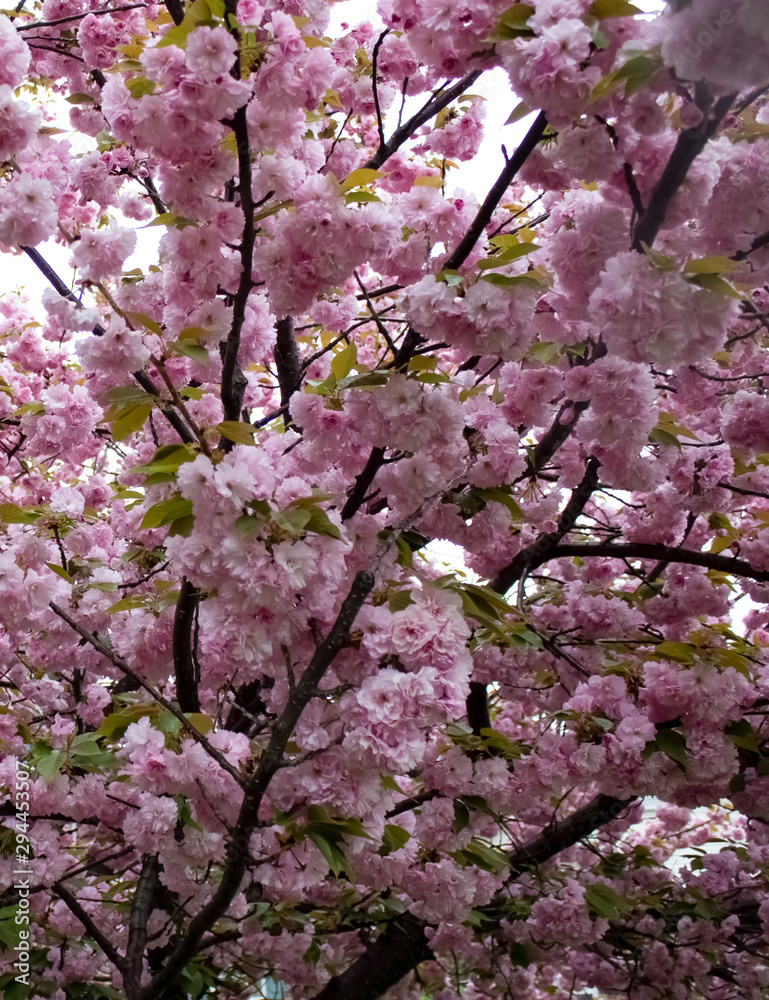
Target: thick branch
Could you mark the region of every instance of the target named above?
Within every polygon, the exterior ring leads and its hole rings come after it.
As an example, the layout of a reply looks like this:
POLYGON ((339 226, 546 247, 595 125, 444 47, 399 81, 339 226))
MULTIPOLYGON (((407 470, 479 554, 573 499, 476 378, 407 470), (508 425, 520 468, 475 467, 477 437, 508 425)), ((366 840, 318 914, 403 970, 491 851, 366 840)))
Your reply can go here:
POLYGON ((716 102, 711 115, 705 114, 699 124, 680 133, 675 147, 660 179, 654 189, 646 209, 636 225, 632 246, 635 250, 642 251, 644 244, 651 247, 664 223, 670 204, 685 180, 689 170, 697 156, 702 152, 708 142, 714 135, 735 99, 736 95, 732 94, 721 98, 716 102))
MULTIPOLYGON (((224 351, 222 373, 222 399, 225 421, 239 421, 246 382, 238 363, 238 354, 247 301, 252 287, 253 254, 256 234, 252 185, 252 169, 246 109, 245 105, 236 110, 231 121, 231 126, 236 139, 238 166, 238 188, 240 204, 244 219, 244 226, 240 247, 241 272, 237 291, 234 298, 232 323, 224 351)), ((235 24, 230 21, 230 16, 236 18, 236 0, 225 0, 225 16, 229 32, 239 41, 239 33, 235 24)), ((231 71, 236 80, 240 78, 240 59, 238 55, 231 71)), ((222 442, 222 448, 229 449, 233 443, 228 443, 222 442)))
POLYGON ((84 926, 87 932, 99 946, 106 956, 118 970, 123 971, 125 967, 125 960, 101 931, 93 919, 70 892, 58 882, 52 886, 53 893, 61 898, 70 910, 84 926))
MULTIPOLYGON (((391 924, 344 973, 332 978, 313 1000, 377 1000, 420 963, 434 958, 425 934, 427 923, 407 912, 391 924)), ((530 866, 543 863, 617 817, 630 802, 599 794, 593 801, 564 820, 547 826, 541 834, 510 855, 509 862, 516 875, 530 866)), ((502 897, 480 910, 491 919, 500 920, 502 897)))
POLYGON ((683 549, 659 544, 645 543, 632 543, 628 544, 608 542, 604 543, 580 543, 559 545, 542 557, 536 558, 532 564, 533 569, 552 559, 573 557, 588 558, 598 557, 602 558, 645 559, 698 566, 721 573, 754 580, 763 583, 769 583, 769 571, 760 571, 755 569, 746 561, 713 553, 683 549))
POLYGON ((191 920, 185 935, 162 969, 137 996, 137 1000, 155 1000, 199 950, 203 937, 227 910, 240 888, 246 868, 250 839, 258 820, 258 813, 265 793, 281 763, 290 737, 306 705, 317 693, 319 684, 337 654, 348 641, 350 628, 374 585, 374 576, 368 572, 362 571, 357 573, 350 590, 328 635, 318 646, 307 668, 291 693, 287 705, 273 729, 269 743, 260 757, 257 769, 246 791, 235 828, 229 841, 221 879, 214 895, 207 905, 191 920))
MULTIPOLYGON (((294 393, 300 388, 302 377, 302 365, 297 348, 294 336, 294 323, 291 315, 278 320, 276 327, 276 342, 274 356, 281 396, 281 407, 287 406, 294 393)), ((288 424, 289 419, 287 414, 286 420, 288 424)))
POLYGON ((455 249, 442 266, 448 270, 456 270, 465 262, 491 220, 492 216, 508 187, 542 138, 548 125, 544 112, 540 112, 523 140, 505 166, 495 183, 492 187, 467 232, 455 249))
POLYGON ((432 96, 422 109, 413 116, 405 123, 397 128, 389 140, 380 144, 376 152, 363 166, 370 169, 378 169, 412 136, 414 132, 459 96, 480 77, 482 70, 475 70, 467 75, 451 87, 432 96))
POLYGON ((182 0, 165 0, 163 1, 176 26, 180 25, 184 17, 184 8, 182 0))
POLYGON ((349 495, 342 509, 341 516, 343 521, 347 520, 358 511, 366 496, 377 472, 384 462, 385 448, 375 447, 371 451, 365 467, 355 478, 355 485, 349 495))
POLYGON ((159 867, 157 855, 146 854, 142 858, 142 867, 134 894, 129 920, 129 934, 126 952, 124 980, 125 989, 129 997, 140 991, 144 951, 146 946, 148 921, 151 913, 152 901, 158 879, 159 867))
POLYGON ((193 630, 196 612, 200 602, 200 592, 185 576, 182 581, 180 593, 176 606, 173 631, 173 654, 177 700, 182 711, 186 713, 200 713, 198 686, 200 681, 194 655, 193 630))
POLYGON ((156 702, 176 717, 182 724, 184 733, 189 735, 202 746, 211 757, 240 784, 243 778, 220 752, 213 747, 205 737, 190 725, 183 712, 165 698, 151 685, 129 667, 125 660, 102 642, 97 635, 88 631, 53 602, 48 605, 54 613, 64 621, 89 644, 104 656, 136 685, 135 689, 142 688, 147 691, 156 702))
POLYGON ((487 692, 487 684, 473 681, 469 684, 470 690, 466 700, 467 721, 475 736, 480 736, 482 728, 491 728, 491 722, 487 692))
POLYGON ((490 586, 502 595, 517 581, 527 574, 534 565, 539 565, 546 560, 562 539, 569 533, 591 497, 598 484, 599 461, 592 456, 587 463, 585 473, 581 482, 572 492, 569 501, 561 514, 555 531, 541 533, 533 544, 519 552, 508 566, 501 570, 490 586))

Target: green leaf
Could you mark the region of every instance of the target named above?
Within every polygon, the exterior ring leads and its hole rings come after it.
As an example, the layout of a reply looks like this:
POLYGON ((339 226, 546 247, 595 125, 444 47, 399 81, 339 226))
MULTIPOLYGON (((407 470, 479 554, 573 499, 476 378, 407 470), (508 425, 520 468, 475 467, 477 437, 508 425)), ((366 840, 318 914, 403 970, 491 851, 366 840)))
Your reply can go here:
POLYGON ((223 421, 216 425, 216 428, 222 437, 239 444, 248 445, 255 445, 254 437, 256 433, 256 429, 252 425, 237 421, 223 421))
POLYGON ((46 563, 46 566, 53 572, 67 583, 72 583, 72 578, 68 572, 62 567, 54 563, 46 563))
POLYGON ((534 12, 534 7, 521 3, 516 3, 502 14, 490 38, 495 41, 502 41, 522 37, 532 37, 534 33, 527 25, 528 20, 534 12))
POLYGON ((736 266, 736 262, 727 257, 723 256, 705 256, 707 257, 696 259, 691 259, 686 265, 684 269, 685 273, 692 274, 713 274, 718 275, 732 271, 736 266))
POLYGON ((312 517, 311 512, 305 509, 287 508, 286 510, 274 512, 272 516, 273 521, 282 529, 292 534, 299 534, 307 525, 312 517))
POLYGON ((400 590, 392 592, 389 596, 388 601, 389 610, 393 613, 401 612, 414 603, 413 599, 409 590, 400 590))
POLYGON ((305 952, 302 959, 306 963, 316 965, 321 957, 321 951, 319 943, 317 939, 313 938, 312 942, 305 952))
POLYGON ((48 747, 44 747, 45 753, 41 752, 39 756, 35 755, 35 768, 39 775, 51 783, 59 773, 65 758, 65 754, 61 751, 52 749, 48 747))
POLYGON ((654 647, 654 656, 658 655, 681 663, 690 664, 695 662, 694 647, 689 644, 680 642, 664 641, 654 647))
MULTIPOLYGON (((195 459, 196 453, 190 445, 167 445, 158 448, 149 463, 132 467, 128 471, 132 474, 154 475, 160 473, 172 473, 177 471, 180 465, 195 459)), ((136 494, 137 498, 142 494, 136 494)))
POLYGON ((178 340, 169 343, 168 346, 178 354, 184 355, 199 364, 207 364, 209 360, 209 351, 204 347, 196 343, 183 342, 178 340))
POLYGON ((33 524, 42 514, 42 510, 32 507, 21 508, 11 503, 2 503, 0 506, 0 523, 11 524, 33 524))
MULTIPOLYGON (((173 212, 166 212, 158 215, 149 223, 141 228, 148 228, 158 226, 172 226, 181 230, 189 226, 197 225, 196 223, 183 217, 173 212)), ((169 36, 164 35, 164 40, 169 36)))
POLYGON ((514 124, 521 120, 531 113, 533 109, 532 109, 524 102, 522 101, 517 104, 504 124, 507 125, 514 124))
POLYGON ((68 103, 75 105, 89 103, 94 103, 94 96, 81 92, 77 92, 65 98, 68 103))
POLYGON ((690 283, 714 293, 733 298, 739 301, 743 300, 744 296, 731 285, 715 274, 709 273, 691 275, 687 279, 690 283))
POLYGON ((520 243, 509 248, 494 256, 480 260, 477 265, 480 270, 491 269, 505 266, 510 263, 539 249, 539 245, 532 243, 520 243))
POLYGON ((515 520, 521 520, 525 517, 523 511, 511 495, 511 491, 509 487, 493 487, 489 488, 472 488, 475 494, 486 502, 494 502, 499 503, 507 508, 515 520))
POLYGON ((151 704, 134 705, 112 712, 106 716, 94 735, 99 738, 103 738, 110 742, 120 739, 130 724, 138 721, 145 716, 156 717, 158 710, 157 705, 151 704))
POLYGON ((687 746, 685 737, 682 733, 674 729, 668 729, 662 728, 657 730, 655 741, 658 748, 669 758, 682 768, 685 769, 687 756, 687 746))
POLYGON ((372 202, 381 202, 381 198, 372 192, 366 191, 354 191, 345 195, 345 204, 352 204, 372 202))
POLYGON ((113 407, 133 405, 149 400, 151 401, 153 397, 145 391, 135 385, 130 386, 118 386, 110 388, 100 399, 101 404, 113 407))
POLYGON ((507 759, 519 759, 523 754, 523 749, 520 743, 512 741, 505 735, 491 728, 481 728, 480 735, 488 748, 497 750, 507 759))
POLYGON ((112 605, 106 610, 110 614, 115 614, 124 611, 133 610, 144 607, 147 602, 147 596, 134 594, 126 597, 112 605))
POLYGON ((499 849, 488 846, 474 838, 465 848, 453 853, 452 856, 456 862, 464 867, 472 865, 498 875, 509 868, 509 862, 506 854, 499 849))
POLYGON ((591 103, 595 103, 609 95, 624 82, 625 86, 625 98, 629 97, 653 78, 662 67, 661 59, 645 54, 641 54, 630 59, 619 69, 608 75, 596 85, 591 96, 591 103))
POLYGON ((677 437, 666 430, 658 426, 653 429, 649 435, 650 440, 658 444, 668 447, 672 446, 681 450, 682 446, 677 437))
POLYGON ((140 526, 143 529, 150 529, 160 527, 192 513, 192 502, 183 498, 180 493, 176 493, 171 498, 159 502, 150 507, 145 514, 140 526))
POLYGON ((151 401, 125 408, 121 407, 119 414, 114 417, 111 422, 111 430, 112 438, 116 441, 122 441, 142 428, 152 412, 153 405, 151 401))
POLYGON ((175 45, 181 48, 185 48, 188 36, 197 26, 199 22, 212 21, 212 11, 206 0, 195 0, 188 8, 180 25, 176 25, 167 31, 158 43, 157 47, 175 45))
POLYGON ((188 799, 182 794, 172 796, 177 806, 178 814, 178 818, 182 825, 200 831, 201 827, 192 819, 191 811, 188 799))
POLYGON ((528 353, 533 357, 544 365, 550 365, 559 357, 561 350, 561 345, 549 342, 536 342, 530 346, 528 353))
POLYGON ((182 329, 179 334, 178 339, 180 341, 195 340, 211 336, 212 331, 200 326, 189 326, 182 329))
POLYGON ((382 842, 378 852, 380 856, 386 856, 395 851, 400 849, 407 843, 411 836, 406 830, 399 826, 394 824, 385 824, 382 842))
POLYGON ((610 887, 602 883, 595 883, 587 886, 585 890, 585 901, 591 912, 600 917, 615 921, 619 919, 621 913, 628 913, 632 908, 632 904, 610 887))
POLYGON ((452 825, 452 833, 458 834, 469 826, 470 817, 468 807, 459 799, 455 799, 453 803, 454 813, 454 819, 452 825))
POLYGON ((335 354, 331 362, 331 371, 338 381, 346 377, 357 363, 357 350, 354 343, 351 343, 335 354))
POLYGON ((148 79, 142 76, 138 76, 124 81, 126 86, 130 93, 131 97, 138 100, 143 96, 153 92, 156 86, 155 82, 148 79))
POLYGON ((341 183, 341 190, 346 193, 354 188, 368 185, 383 177, 387 176, 387 174, 370 168, 359 168, 351 172, 341 183))
POLYGON ((588 9, 588 13, 592 16, 598 19, 602 19, 633 16, 638 13, 642 13, 642 10, 626 0, 595 0, 588 9))
POLYGON ((125 317, 135 325, 140 325, 149 330, 158 336, 162 335, 162 328, 160 324, 144 313, 138 312, 125 312, 125 317))
POLYGON ((342 536, 339 529, 329 518, 326 512, 319 507, 315 507, 310 510, 310 517, 305 526, 306 530, 320 535, 336 539, 341 541, 342 536))
POLYGON ((387 373, 373 372, 370 372, 353 377, 350 381, 345 380, 345 384, 343 388, 353 388, 360 389, 373 387, 387 384, 388 378, 387 373))
POLYGON ((214 725, 214 721, 207 715, 200 713, 185 713, 185 717, 190 727, 202 735, 205 735, 213 729, 214 725))
POLYGON ((728 739, 736 746, 741 749, 754 753, 759 754, 760 750, 756 733, 749 721, 745 719, 730 722, 726 727, 724 732, 728 739))
POLYGON ((344 851, 338 846, 338 842, 334 841, 330 841, 318 830, 312 830, 306 834, 319 850, 328 863, 332 874, 337 877, 346 870, 347 860, 344 851))

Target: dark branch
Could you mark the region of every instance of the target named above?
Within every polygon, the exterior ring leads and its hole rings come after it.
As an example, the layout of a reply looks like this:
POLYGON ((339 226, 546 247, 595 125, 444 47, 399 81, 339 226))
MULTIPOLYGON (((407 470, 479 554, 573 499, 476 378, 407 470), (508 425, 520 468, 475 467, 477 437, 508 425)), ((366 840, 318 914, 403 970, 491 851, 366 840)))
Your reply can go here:
POLYGON ((572 529, 577 519, 584 509, 598 484, 599 461, 591 456, 587 463, 585 473, 581 482, 573 491, 567 504, 561 514, 555 531, 541 533, 533 544, 519 552, 511 562, 499 572, 490 586, 502 595, 533 568, 546 560, 560 542, 572 529))
POLYGON ((459 96, 479 78, 482 70, 475 70, 464 77, 453 86, 434 95, 430 99, 420 110, 405 123, 397 128, 389 140, 380 144, 376 152, 363 166, 370 169, 378 169, 412 136, 414 132, 459 96))
POLYGON ((74 896, 61 883, 57 882, 52 887, 53 893, 61 898, 73 914, 83 925, 89 934, 116 968, 122 972, 125 968, 125 960, 101 931, 94 920, 80 904, 74 896))
POLYGON ((135 890, 129 917, 129 932, 125 962, 124 985, 129 997, 140 991, 143 961, 147 938, 147 928, 152 906, 152 901, 158 879, 159 867, 157 855, 145 854, 142 858, 142 866, 135 890))
POLYGON ((380 148, 386 144, 384 133, 381 109, 378 90, 377 71, 377 64, 379 52, 385 39, 390 32, 389 28, 383 31, 379 36, 373 48, 372 61, 372 85, 380 144, 380 148))
POLYGON ((184 17, 184 8, 182 0, 164 0, 164 3, 176 26, 180 25, 184 17))
POLYGON ((702 152, 708 142, 714 135, 735 99, 735 93, 718 99, 711 114, 705 114, 699 124, 680 133, 675 147, 659 181, 652 192, 649 204, 636 225, 632 246, 637 251, 643 251, 643 245, 652 246, 663 225, 672 200, 684 182, 689 170, 697 156, 702 152))
POLYGON ((492 216, 508 187, 542 138, 548 125, 544 112, 540 112, 523 140, 505 166, 495 183, 492 187, 467 232, 450 256, 442 265, 446 270, 456 270, 464 263, 473 250, 478 240, 491 220, 492 216))
POLYGON ((154 976, 152 982, 137 994, 137 1000, 153 1000, 161 996, 163 990, 174 981, 179 973, 198 951, 204 936, 227 910, 241 886, 249 854, 250 838, 256 826, 263 797, 272 779, 279 769, 290 737, 306 705, 318 692, 318 685, 339 651, 349 640, 350 628, 374 585, 375 579, 371 573, 359 571, 328 635, 318 646, 307 668, 291 693, 287 705, 274 727, 268 744, 259 759, 258 767, 246 790, 235 829, 229 841, 221 880, 211 900, 189 923, 187 931, 161 971, 154 976))
MULTIPOLYGON (((377 1000, 420 963, 435 958, 426 938, 427 923, 407 912, 391 924, 344 973, 332 978, 313 1000, 377 1000)), ((509 856, 509 863, 516 876, 528 867, 540 864, 588 836, 597 829, 616 818, 630 802, 599 794, 593 801, 564 820, 550 825, 542 833, 509 856)), ((503 901, 501 896, 480 911, 491 920, 500 921, 503 901)))
POLYGON ((288 316, 277 321, 276 328, 276 342, 274 356, 281 396, 281 408, 286 408, 285 422, 287 426, 290 422, 290 417, 288 413, 288 405, 292 396, 300 388, 303 370, 294 335, 294 324, 292 316, 288 316))
POLYGON ((491 728, 491 721, 487 693, 487 685, 473 680, 470 684, 470 690, 466 700, 467 721, 475 736, 480 736, 482 728, 491 728))
POLYGON ((177 700, 182 711, 186 713, 200 713, 198 689, 200 679, 195 661, 193 646, 193 630, 195 615, 200 599, 200 591, 184 576, 175 612, 173 632, 173 655, 177 700))
POLYGON ((536 558, 532 564, 533 569, 552 559, 561 558, 594 558, 645 559, 698 566, 721 573, 754 580, 763 583, 769 583, 769 571, 760 571, 755 569, 746 561, 707 552, 688 550, 666 545, 647 543, 632 543, 628 544, 608 542, 604 543, 582 543, 558 545, 543 557, 536 558))

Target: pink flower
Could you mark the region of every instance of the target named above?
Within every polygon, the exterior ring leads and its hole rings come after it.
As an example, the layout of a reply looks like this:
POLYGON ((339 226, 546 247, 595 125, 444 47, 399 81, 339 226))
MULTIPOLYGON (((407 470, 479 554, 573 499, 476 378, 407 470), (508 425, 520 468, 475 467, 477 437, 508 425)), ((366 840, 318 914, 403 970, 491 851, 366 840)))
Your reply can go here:
POLYGON ((32 177, 28 172, 14 177, 8 185, 3 189, 0 201, 0 243, 13 247, 17 244, 34 246, 50 237, 56 231, 57 215, 52 186, 48 180, 32 177))
POLYGON ((189 70, 204 81, 215 80, 229 72, 234 60, 237 49, 236 39, 223 27, 211 27, 200 26, 191 33, 187 41, 186 52, 186 63, 189 70))
POLYGON ((84 230, 74 247, 70 260, 72 266, 78 268, 83 279, 91 281, 100 281, 114 274, 120 270, 125 260, 134 250, 137 238, 134 230, 114 225, 104 230, 84 230))
POLYGON ((24 78, 30 65, 31 55, 29 48, 7 15, 3 14, 0 18, 0 85, 7 85, 12 88, 18 87, 24 78))
POLYGON ((10 159, 25 148, 35 137, 39 128, 41 115, 40 111, 31 107, 27 102, 13 99, 11 87, 4 85, 0 85, 0 161, 5 161, 10 159))

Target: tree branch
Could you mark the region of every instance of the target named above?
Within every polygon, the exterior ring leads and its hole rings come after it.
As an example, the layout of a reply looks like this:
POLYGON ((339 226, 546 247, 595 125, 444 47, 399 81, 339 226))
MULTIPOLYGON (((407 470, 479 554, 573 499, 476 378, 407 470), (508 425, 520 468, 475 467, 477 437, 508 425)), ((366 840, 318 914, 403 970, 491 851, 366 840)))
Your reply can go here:
POLYGON ((379 169, 413 134, 420 127, 458 97, 480 77, 482 70, 475 70, 468 74, 451 87, 434 94, 420 110, 405 123, 397 128, 389 140, 381 142, 376 152, 362 167, 370 169, 379 169))
MULTIPOLYGON (((252 287, 253 254, 256 235, 254 212, 250 147, 245 105, 238 108, 233 115, 231 126, 236 139, 238 166, 238 188, 241 208, 244 219, 244 227, 240 247, 241 272, 237 291, 233 303, 233 317, 224 352, 221 387, 225 421, 239 421, 246 382, 238 363, 238 354, 247 301, 252 287)), ((225 18, 228 29, 239 43, 239 31, 229 24, 229 15, 236 15, 236 0, 225 0, 225 18)), ((236 79, 240 79, 240 61, 238 56, 231 72, 236 79)), ((233 447, 231 442, 221 444, 226 449, 233 447)))
POLYGON ((212 758, 240 784, 242 784, 242 777, 220 752, 213 747, 205 737, 190 725, 183 712, 165 698, 145 680, 128 666, 124 659, 107 646, 94 634, 88 631, 52 601, 49 606, 53 612, 65 622, 90 645, 104 656, 136 685, 135 689, 142 688, 148 692, 155 701, 172 714, 182 723, 185 732, 201 745, 212 758))
POLYGON ((122 972, 126 967, 126 961, 101 931, 95 922, 72 894, 58 882, 52 886, 53 893, 61 898, 70 910, 84 926, 89 934, 116 968, 122 972))
MULTIPOLYGON (((291 398, 301 385, 303 370, 294 335, 294 322, 292 316, 286 316, 276 322, 276 341, 274 356, 277 374, 281 395, 281 407, 288 407, 291 398)), ((291 423, 289 413, 286 409, 285 422, 287 426, 291 423)))
POLYGON ((736 94, 730 94, 719 99, 715 104, 711 115, 705 114, 699 124, 680 133, 675 147, 659 181, 653 190, 648 205, 637 223, 632 244, 633 249, 643 253, 643 245, 652 246, 665 220, 671 201, 682 185, 693 162, 713 136, 736 98, 736 94))
POLYGON ((200 713, 200 706, 198 690, 200 679, 194 656, 192 635, 196 612, 200 599, 200 590, 183 577, 175 612, 173 631, 173 655, 177 700, 182 711, 186 713, 200 713))
POLYGON ((585 473, 581 482, 572 492, 569 500, 561 514, 555 531, 540 533, 533 544, 518 553, 508 566, 503 568, 491 584, 492 589, 501 594, 506 593, 515 582, 525 577, 532 568, 546 560, 565 535, 569 533, 591 497, 598 484, 599 461, 592 456, 587 463, 585 473))
POLYGON ((184 8, 182 0, 163 0, 166 7, 173 20, 175 25, 179 26, 182 22, 184 17, 184 8))
MULTIPOLYGON (((420 963, 435 958, 425 935, 427 924, 407 911, 395 920, 346 971, 332 978, 312 1000, 377 1000, 420 963)), ((551 824, 519 850, 510 854, 509 862, 516 877, 528 867, 543 863, 617 817, 632 800, 621 800, 599 794, 593 801, 564 820, 551 824)), ((487 906, 479 908, 483 915, 498 922, 502 918, 504 897, 500 895, 487 906)))
POLYGON ((147 937, 147 928, 152 906, 152 901, 159 874, 159 864, 157 854, 145 854, 142 858, 142 866, 132 903, 128 927, 129 933, 125 961, 124 984, 128 997, 135 995, 141 988, 142 969, 147 937))
POLYGON ((249 854, 250 839, 258 820, 258 814, 265 792, 280 766, 287 744, 306 705, 318 693, 318 685, 341 648, 348 642, 350 628, 376 581, 372 573, 359 571, 328 635, 318 646, 308 666, 293 690, 282 714, 273 728, 269 742, 260 757, 256 772, 248 785, 233 834, 229 839, 221 880, 211 900, 190 922, 184 936, 161 970, 153 977, 152 982, 137 994, 137 1000, 155 1000, 199 950, 203 937, 227 910, 241 886, 249 854))
POLYGON ((760 571, 755 569, 746 561, 707 552, 688 550, 666 545, 647 543, 584 543, 559 545, 542 557, 536 557, 532 564, 533 569, 552 559, 573 557, 588 558, 598 557, 603 558, 645 559, 698 566, 724 573, 765 583, 769 582, 769 571, 760 571))
POLYGON ((377 62, 380 49, 385 39, 390 32, 389 28, 383 31, 379 36, 374 46, 372 56, 372 85, 380 144, 380 148, 386 144, 384 133, 381 109, 378 90, 377 75, 377 62))
POLYGON ((467 232, 450 256, 443 264, 443 268, 449 270, 457 270, 466 260, 473 250, 478 240, 491 220, 492 216, 508 187, 542 138, 548 126, 547 118, 544 112, 540 112, 523 140, 506 164, 495 183, 492 187, 467 232))

